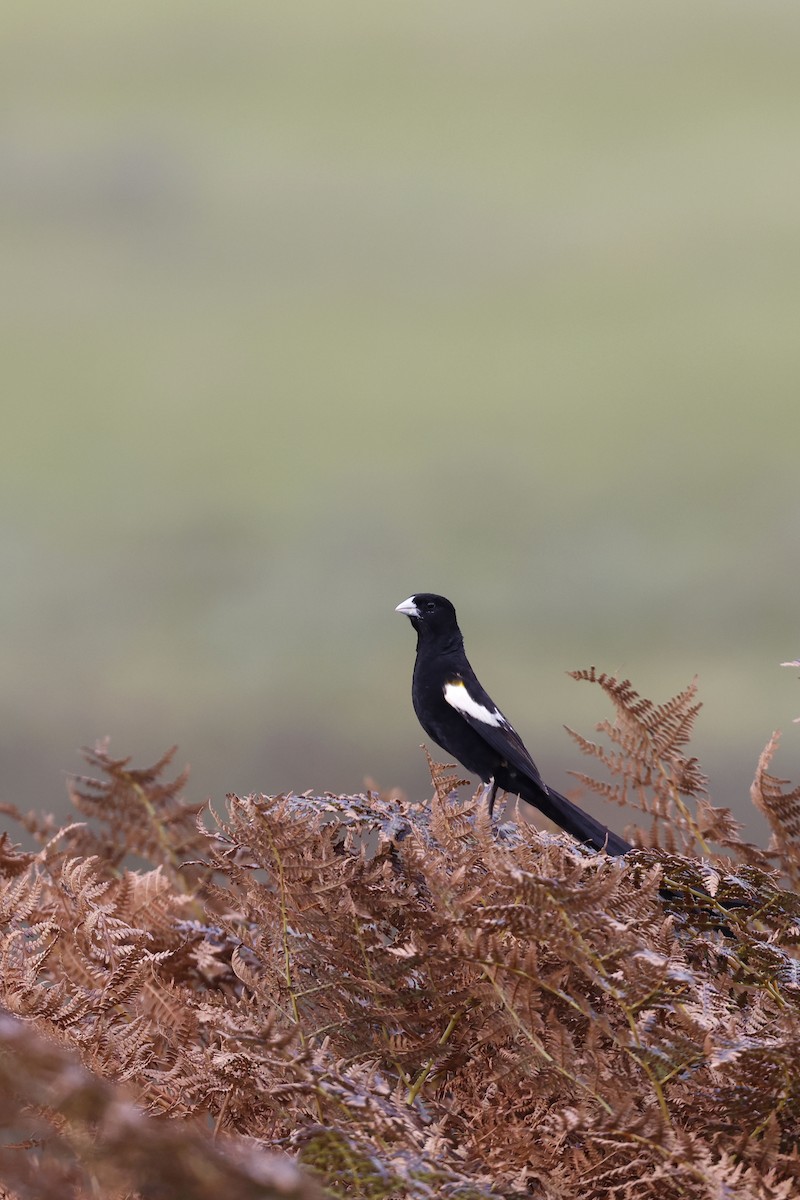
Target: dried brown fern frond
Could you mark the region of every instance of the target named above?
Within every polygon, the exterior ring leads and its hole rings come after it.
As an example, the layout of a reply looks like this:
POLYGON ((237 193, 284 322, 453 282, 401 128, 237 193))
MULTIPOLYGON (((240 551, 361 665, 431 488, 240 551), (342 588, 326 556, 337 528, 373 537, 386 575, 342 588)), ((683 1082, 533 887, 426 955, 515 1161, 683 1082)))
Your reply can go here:
POLYGON ((754 780, 751 786, 751 798, 755 807, 767 817, 772 833, 772 847, 784 872, 796 889, 800 884, 800 784, 790 791, 786 790, 789 781, 781 779, 771 774, 768 769, 779 744, 780 734, 775 731, 760 755, 754 780))
POLYGON ((92 820, 92 826, 76 826, 68 840, 67 852, 98 856, 116 868, 127 856, 135 854, 169 871, 180 887, 185 889, 186 874, 180 868, 202 844, 196 829, 196 816, 203 806, 188 804, 180 797, 189 772, 185 769, 172 779, 165 779, 164 774, 176 752, 176 746, 167 751, 158 762, 147 768, 132 768, 130 758, 112 758, 106 740, 83 752, 86 761, 99 775, 72 776, 69 788, 70 798, 80 813, 92 820))
POLYGON ((649 831, 638 830, 637 841, 673 852, 712 854, 713 844, 735 859, 766 869, 771 857, 758 847, 742 839, 742 824, 735 820, 729 808, 713 806, 706 797, 707 781, 696 759, 684 753, 700 707, 695 680, 665 704, 657 704, 638 695, 629 680, 620 680, 592 669, 570 672, 572 678, 598 684, 611 700, 616 711, 614 721, 603 720, 595 728, 611 742, 610 747, 590 740, 568 727, 567 731, 583 752, 603 765, 611 779, 599 780, 584 772, 571 772, 592 791, 619 805, 630 804, 652 818, 649 831))
MULTIPOLYGON (((18 806, 8 803, 0 803, 0 816, 8 817, 17 825, 26 831, 35 842, 43 844, 50 840, 60 829, 59 823, 54 814, 31 811, 23 812, 18 806)), ((7 849, 11 849, 10 845, 6 843, 7 849)), ((3 833, 4 840, 8 835, 3 833)))
POLYGON ((471 781, 460 777, 456 770, 456 763, 438 763, 434 761, 427 748, 423 747, 435 793, 439 800, 443 802, 448 800, 457 789, 471 785, 471 781))
MULTIPOLYGON (((151 1128, 219 1139, 218 1151, 248 1165, 251 1147, 287 1150, 305 1162, 329 1192, 404 1200, 531 1196, 703 1200, 725 1194, 768 1200, 800 1191, 796 1145, 800 1139, 800 896, 781 887, 778 875, 746 860, 734 869, 659 849, 643 849, 616 861, 521 824, 492 825, 477 798, 457 800, 440 787, 429 804, 410 805, 397 796, 231 796, 220 816, 210 810, 193 838, 205 860, 176 875, 169 841, 147 871, 77 854, 70 832, 0 876, 0 994, 56 1047, 71 1046, 103 1088, 122 1078, 138 1111, 159 1117, 143 1134, 143 1152, 158 1154, 151 1128)), ((107 1173, 105 1149, 114 1144, 100 1107, 96 1125, 61 1107, 56 1085, 45 1102, 39 1093, 13 1093, 14 1116, 0 1098, 5 1140, 19 1140, 8 1175, 0 1148, 0 1185, 23 1180, 22 1198, 32 1197, 32 1169, 68 1162, 72 1180, 57 1176, 62 1195, 113 1200, 160 1193, 123 1154, 118 1177, 107 1173)), ((189 1196, 166 1170, 165 1183, 189 1196)))
POLYGON ((7 831, 3 831, 0 835, 0 877, 11 877, 18 876, 26 871, 35 858, 34 854, 22 851, 19 846, 11 842, 7 831))
POLYGON ((695 821, 703 842, 707 846, 716 845, 732 859, 765 870, 770 868, 775 855, 748 841, 743 836, 744 824, 735 818, 729 808, 712 805, 709 800, 703 797, 697 797, 695 804, 695 821))
POLYGON ((596 727, 618 749, 609 749, 584 737, 567 726, 567 731, 584 753, 602 763, 612 776, 612 783, 598 781, 583 773, 571 772, 592 790, 617 803, 631 805, 652 818, 652 829, 648 836, 650 844, 663 844, 666 849, 691 851, 697 844, 706 849, 701 833, 685 801, 706 793, 707 782, 696 759, 685 755, 684 751, 701 705, 696 699, 697 689, 696 680, 664 704, 656 704, 637 693, 629 680, 621 680, 593 668, 569 672, 573 679, 598 684, 612 702, 616 713, 614 721, 602 720, 596 727))

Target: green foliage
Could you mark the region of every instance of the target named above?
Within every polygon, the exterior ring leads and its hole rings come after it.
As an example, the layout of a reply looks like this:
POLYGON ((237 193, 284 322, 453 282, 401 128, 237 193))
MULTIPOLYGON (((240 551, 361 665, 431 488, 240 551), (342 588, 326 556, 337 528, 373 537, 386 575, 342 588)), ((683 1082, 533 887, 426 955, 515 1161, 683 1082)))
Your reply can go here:
POLYGON ((17 816, 41 843, 35 854, 0 840, 0 964, 5 1015, 0 1022, 0 1182, 12 1198, 235 1197, 346 1195, 369 1197, 587 1197, 788 1200, 800 1190, 800 966, 800 898, 783 884, 796 878, 796 796, 768 773, 774 739, 760 761, 752 793, 775 832, 768 852, 742 842, 729 813, 708 803, 699 766, 684 753, 697 707, 694 686, 660 707, 640 698, 629 684, 588 671, 577 678, 599 684, 615 706, 615 719, 598 726, 604 745, 575 736, 610 779, 587 784, 652 818, 625 862, 596 855, 523 822, 493 826, 478 796, 458 802, 451 767, 430 764, 435 793, 428 804, 411 804, 399 796, 230 795, 224 814, 181 805, 182 780, 164 781, 169 757, 143 771, 97 747, 88 756, 95 775, 74 781, 70 795, 83 820, 58 830, 45 818, 17 816))

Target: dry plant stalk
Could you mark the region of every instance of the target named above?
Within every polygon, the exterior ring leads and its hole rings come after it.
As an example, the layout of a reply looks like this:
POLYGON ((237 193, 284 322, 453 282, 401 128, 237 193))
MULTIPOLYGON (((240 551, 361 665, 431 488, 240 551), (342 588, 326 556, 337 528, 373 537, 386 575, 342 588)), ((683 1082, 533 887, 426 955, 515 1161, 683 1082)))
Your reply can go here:
POLYGON ((523 825, 493 827, 478 796, 458 802, 451 768, 432 765, 434 794, 429 806, 410 805, 397 796, 229 796, 224 814, 181 804, 182 779, 165 781, 169 758, 142 772, 98 746, 89 757, 95 776, 75 782, 70 794, 83 820, 58 830, 50 819, 16 815, 39 838, 39 852, 24 852, 0 838, 0 1044, 0 1195, 13 1200, 307 1196, 413 1197, 700 1200, 727 1195, 756 1200, 788 1200, 800 1192, 800 966, 800 898, 780 885, 797 870, 797 797, 768 775, 766 752, 753 791, 774 826, 769 854, 743 842, 727 810, 711 808, 697 763, 682 753, 698 707, 692 687, 660 708, 640 699, 628 684, 584 671, 613 701, 618 719, 602 726, 612 749, 578 739, 612 780, 589 785, 652 816, 645 846, 620 862, 523 825), (721 852, 698 860, 680 851, 714 842, 721 852))

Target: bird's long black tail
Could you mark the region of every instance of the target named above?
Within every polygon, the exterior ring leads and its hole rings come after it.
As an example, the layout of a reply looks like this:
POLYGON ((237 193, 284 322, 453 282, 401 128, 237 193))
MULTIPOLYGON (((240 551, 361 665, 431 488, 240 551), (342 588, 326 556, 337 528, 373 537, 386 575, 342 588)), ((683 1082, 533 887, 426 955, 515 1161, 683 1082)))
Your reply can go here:
POLYGON ((561 794, 549 787, 545 791, 535 785, 526 783, 520 790, 520 797, 538 810, 581 843, 589 845, 598 850, 605 850, 611 855, 623 855, 632 849, 632 845, 591 816, 561 794))

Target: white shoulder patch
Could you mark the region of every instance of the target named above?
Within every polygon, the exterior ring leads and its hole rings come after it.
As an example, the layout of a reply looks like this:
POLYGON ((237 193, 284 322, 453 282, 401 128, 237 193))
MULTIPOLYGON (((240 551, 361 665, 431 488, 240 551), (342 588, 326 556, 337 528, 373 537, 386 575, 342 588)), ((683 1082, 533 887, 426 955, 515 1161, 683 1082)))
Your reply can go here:
POLYGON ((498 709, 490 710, 470 696, 466 687, 462 681, 446 682, 444 689, 444 698, 457 712, 491 726, 504 726, 508 723, 498 709))

